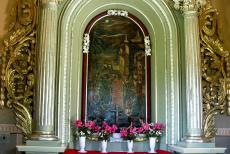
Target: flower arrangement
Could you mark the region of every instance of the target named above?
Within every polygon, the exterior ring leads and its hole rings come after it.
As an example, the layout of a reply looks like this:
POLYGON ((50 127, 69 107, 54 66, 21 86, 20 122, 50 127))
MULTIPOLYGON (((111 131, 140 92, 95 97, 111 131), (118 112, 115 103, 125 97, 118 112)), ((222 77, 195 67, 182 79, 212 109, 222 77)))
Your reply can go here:
POLYGON ((138 133, 137 128, 136 128, 131 125, 127 128, 125 128, 121 129, 120 134, 121 132, 121 137, 125 140, 134 140, 137 136, 138 133))
POLYGON ((97 130, 99 133, 98 139, 101 140, 105 140, 105 141, 109 140, 110 136, 114 133, 116 133, 114 132, 118 129, 116 125, 114 124, 111 126, 107 125, 109 124, 105 122, 104 121, 101 128, 99 127, 97 127, 97 130))
POLYGON ((81 120, 76 120, 75 124, 76 130, 76 135, 81 137, 82 136, 87 136, 91 135, 95 127, 95 123, 93 121, 89 121, 84 124, 83 123, 81 120))
MULTIPOLYGON (((96 138, 98 138, 98 140, 109 140, 109 139, 113 133, 115 133, 118 128, 114 123, 111 127, 108 123, 104 122, 102 122, 102 126, 100 126, 96 125, 94 121, 88 121, 84 124, 81 120, 76 120, 75 123, 76 131, 76 135, 79 136, 88 136, 88 137, 92 136, 96 134, 96 138)), ((164 127, 165 128, 164 124, 160 123, 156 122, 158 123, 142 123, 141 127, 137 128, 132 125, 132 124, 127 128, 123 128, 120 130, 120 134, 123 139, 126 140, 135 140, 139 135, 143 134, 147 137, 158 137, 162 136, 163 132, 164 127)))
POLYGON ((164 124, 160 123, 149 123, 151 124, 147 123, 142 123, 142 127, 139 128, 139 133, 143 133, 148 137, 158 137, 162 136, 164 127, 165 127, 164 124))

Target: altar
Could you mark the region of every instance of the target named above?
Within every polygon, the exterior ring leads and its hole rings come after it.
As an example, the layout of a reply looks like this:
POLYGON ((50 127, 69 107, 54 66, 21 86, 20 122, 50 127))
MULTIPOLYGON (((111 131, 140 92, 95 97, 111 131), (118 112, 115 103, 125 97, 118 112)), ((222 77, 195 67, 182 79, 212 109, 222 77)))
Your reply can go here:
MULTIPOLYGON (((63 153, 66 154, 81 154, 76 150, 68 149, 70 150, 67 150, 63 153)), ((157 154, 170 154, 172 153, 162 150, 156 150, 157 154)), ((108 154, 128 154, 125 152, 108 152, 108 154)), ((99 152, 97 151, 88 151, 87 154, 99 154, 99 152)), ((135 152, 132 154, 149 154, 146 152, 135 152)))
MULTIPOLYGON (((203 148, 203 153, 217 153, 224 153, 225 148, 216 148, 213 139, 212 119, 208 113, 203 118, 203 112, 210 109, 212 105, 203 103, 202 88, 202 77, 201 68, 205 64, 204 56, 211 55, 206 53, 211 45, 207 45, 206 36, 201 29, 211 29, 207 22, 199 22, 198 10, 210 7, 204 0, 187 1, 183 0, 134 0, 130 1, 118 0, 39 0, 39 11, 37 40, 36 63, 36 81, 33 118, 29 111, 24 113, 28 115, 31 124, 33 119, 33 133, 29 135, 25 145, 17 145, 18 150, 34 154, 41 153, 48 153, 55 154, 63 152, 67 149, 76 149, 72 151, 77 153, 76 132, 73 127, 75 121, 81 119, 84 123, 91 120, 98 124, 106 122, 110 125, 115 124, 122 128, 133 126, 139 127, 144 123, 159 122, 164 123, 165 129, 158 148, 167 151, 182 153, 188 153, 188 149, 196 149, 190 153, 197 153, 198 148, 203 148), (200 42, 202 35, 203 39, 202 45, 200 42), (207 150, 211 148, 213 151, 207 150)), ((108 147, 109 154, 118 154, 126 152, 126 145, 122 142, 109 142, 108 147)), ((134 142, 134 151, 138 154, 148 152, 148 141, 134 142)), ((87 141, 86 149, 91 153, 97 153, 99 142, 95 141, 87 141)), ((221 48, 217 55, 223 52, 221 48)), ((210 19, 204 17, 204 21, 210 19)), ((223 56, 219 59, 228 58, 223 56)), ((163 153, 159 149, 158 153, 163 153)))
MULTIPOLYGON (((110 152, 122 152, 126 153, 128 151, 127 148, 127 141, 123 141, 119 142, 108 142, 107 145, 107 151, 110 152)), ((148 152, 149 150, 149 142, 147 141, 143 141, 145 142, 134 142, 133 145, 133 152, 148 152)), ((101 142, 99 141, 87 141, 86 144, 85 150, 88 151, 96 151, 100 152, 101 150, 101 142)), ((76 144, 75 149, 80 149, 79 144, 76 144)), ((159 148, 159 145, 158 146, 159 148)))

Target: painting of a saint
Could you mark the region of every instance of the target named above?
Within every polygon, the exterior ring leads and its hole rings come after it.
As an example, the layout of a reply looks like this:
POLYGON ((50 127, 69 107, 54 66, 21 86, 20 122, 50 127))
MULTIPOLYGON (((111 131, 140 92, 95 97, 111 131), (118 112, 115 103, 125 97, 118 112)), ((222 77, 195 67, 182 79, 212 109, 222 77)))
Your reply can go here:
POLYGON ((125 127, 132 123, 139 126, 141 121, 146 119, 146 60, 144 39, 144 35, 141 28, 133 21, 127 17, 117 16, 106 16, 96 21, 89 34, 90 38, 90 46, 88 56, 87 97, 86 120, 93 120, 97 122, 106 121, 110 124, 116 124, 121 127, 125 127))

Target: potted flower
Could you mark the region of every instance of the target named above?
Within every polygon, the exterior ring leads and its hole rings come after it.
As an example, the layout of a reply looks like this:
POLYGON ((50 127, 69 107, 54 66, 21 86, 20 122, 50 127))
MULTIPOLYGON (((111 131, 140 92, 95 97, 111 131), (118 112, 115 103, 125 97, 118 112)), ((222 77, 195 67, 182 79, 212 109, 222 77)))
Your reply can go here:
POLYGON ((103 122, 102 127, 100 129, 98 139, 102 141, 102 151, 100 152, 105 153, 106 153, 107 143, 107 142, 110 138, 113 133, 115 133, 116 129, 117 131, 117 126, 113 124, 114 125, 110 126, 105 122, 103 122))
POLYGON ((136 128, 131 125, 127 128, 125 128, 121 129, 120 134, 121 132, 121 137, 125 140, 127 140, 128 149, 128 153, 132 153, 133 151, 132 152, 133 146, 133 141, 137 136, 137 128, 136 128))
POLYGON ((92 141, 98 141, 98 137, 101 129, 101 127, 97 125, 95 125, 92 130, 92 132, 90 136, 87 136, 88 139, 92 141))
POLYGON ((143 132, 149 139, 150 146, 150 150, 149 153, 155 153, 155 146, 156 140, 158 137, 162 136, 164 127, 165 126, 161 123, 150 123, 152 124, 147 123, 143 123, 142 126, 143 132))
POLYGON ((79 138, 80 151, 78 151, 82 153, 86 152, 85 149, 85 144, 86 136, 87 136, 91 135, 94 128, 95 124, 93 121, 89 121, 84 124, 81 120, 76 120, 75 124, 76 130, 76 134, 79 138))
POLYGON ((146 141, 146 138, 147 140, 145 133, 144 135, 144 131, 143 127, 138 127, 137 130, 137 136, 135 140, 133 141, 143 142, 141 141, 146 141))

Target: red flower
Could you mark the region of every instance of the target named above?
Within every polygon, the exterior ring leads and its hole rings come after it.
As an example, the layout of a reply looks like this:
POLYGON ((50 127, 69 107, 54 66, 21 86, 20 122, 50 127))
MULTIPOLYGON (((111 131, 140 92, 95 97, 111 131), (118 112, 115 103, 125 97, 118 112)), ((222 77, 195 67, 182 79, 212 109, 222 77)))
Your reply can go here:
POLYGON ((142 127, 145 131, 150 129, 150 125, 148 123, 144 123, 143 122, 142 127))
POLYGON ((141 132, 142 134, 144 130, 143 127, 139 127, 137 130, 137 131, 140 135, 141 132))
POLYGON ((104 122, 103 121, 102 126, 99 132, 99 138, 98 136, 99 140, 108 140, 112 134, 113 132, 114 134, 117 129, 117 126, 115 125, 109 126, 108 123, 104 122))
POLYGON ((117 126, 113 124, 112 127, 112 133, 115 133, 118 128, 117 126))
POLYGON ((77 120, 75 123, 76 127, 78 128, 82 127, 83 124, 81 120, 77 120))
POLYGON ((105 122, 103 122, 102 125, 102 127, 107 128, 105 127, 109 125, 105 122))
POLYGON ((100 133, 101 127, 97 126, 96 126, 94 128, 94 132, 98 133, 99 131, 100 133))
POLYGON ((105 125, 105 131, 109 133, 112 133, 112 127, 108 126, 110 125, 105 125))
POLYGON ((133 127, 132 126, 131 124, 128 128, 124 128, 120 130, 122 131, 120 131, 122 137, 126 140, 134 140, 136 138, 137 134, 137 128, 133 127))
POLYGON ((135 127, 131 127, 129 130, 130 134, 136 134, 137 133, 137 129, 135 127))
POLYGON ((121 137, 126 137, 128 132, 127 133, 127 129, 123 128, 122 130, 121 128, 120 135, 121 133, 121 137))
POLYGON ((164 129, 164 125, 161 123, 155 123, 153 127, 155 130, 160 130, 164 129))
POLYGON ((96 124, 92 121, 88 121, 87 123, 86 121, 85 127, 90 128, 88 129, 93 129, 95 125, 96 124))

